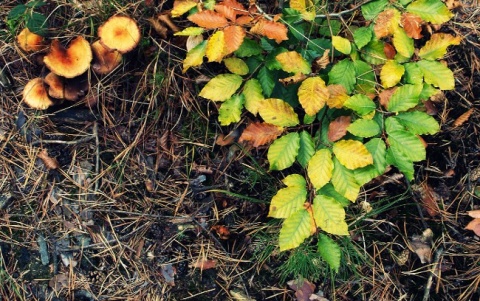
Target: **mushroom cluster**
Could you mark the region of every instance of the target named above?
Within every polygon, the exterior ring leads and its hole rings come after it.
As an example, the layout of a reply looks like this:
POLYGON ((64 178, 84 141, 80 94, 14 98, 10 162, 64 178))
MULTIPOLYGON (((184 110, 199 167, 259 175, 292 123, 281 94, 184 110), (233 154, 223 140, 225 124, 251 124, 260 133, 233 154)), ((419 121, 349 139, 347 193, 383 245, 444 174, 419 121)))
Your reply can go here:
MULTIPOLYGON (((139 43, 141 36, 140 30, 136 22, 129 17, 117 15, 111 17, 97 29, 99 40, 91 44, 82 36, 75 37, 66 48, 58 39, 53 39, 50 45, 48 53, 43 57, 43 62, 50 72, 45 78, 38 77, 31 80, 25 85, 23 92, 23 100, 30 108, 43 110, 54 104, 56 100, 76 101, 85 96, 89 87, 88 78, 85 74, 91 68, 97 75, 104 75, 109 73, 119 66, 122 61, 122 55, 134 49, 139 43)), ((26 52, 43 51, 47 46, 44 38, 31 32, 26 27, 17 37, 19 48, 26 52)))

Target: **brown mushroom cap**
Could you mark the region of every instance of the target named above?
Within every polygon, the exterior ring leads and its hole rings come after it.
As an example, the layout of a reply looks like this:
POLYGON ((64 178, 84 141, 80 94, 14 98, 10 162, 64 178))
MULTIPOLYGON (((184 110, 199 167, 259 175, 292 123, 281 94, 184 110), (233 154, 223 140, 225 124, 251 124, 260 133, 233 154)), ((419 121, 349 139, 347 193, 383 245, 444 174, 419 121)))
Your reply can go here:
POLYGON ((49 53, 44 58, 44 62, 49 69, 54 73, 65 78, 72 78, 84 73, 89 68, 92 57, 92 52, 89 43, 82 37, 80 36, 72 40, 68 48, 63 47, 57 39, 53 40, 49 53))
POLYGON ((94 61, 92 65, 92 69, 93 69, 95 73, 103 75, 109 73, 117 67, 121 63, 122 59, 122 54, 115 50, 111 50, 103 46, 101 42, 96 40, 91 46, 94 56, 94 61))
POLYGON ((48 86, 48 92, 49 96, 55 98, 60 99, 64 99, 70 101, 76 101, 87 93, 88 89, 88 80, 84 78, 66 79, 61 77, 51 72, 45 77, 44 81, 48 86))
POLYGON ((23 99, 26 104, 30 107, 34 109, 39 109, 41 110, 46 109, 52 105, 54 105, 52 101, 49 97, 43 81, 41 78, 34 78, 27 83, 24 88, 23 93, 23 99))
POLYGON ((116 50, 121 53, 126 53, 132 50, 137 46, 139 42, 141 37, 140 30, 136 22, 132 19, 128 17, 124 16, 112 16, 102 25, 98 29, 98 35, 102 44, 108 48, 112 50, 116 50))
POLYGON ((45 46, 44 38, 41 36, 31 32, 28 28, 24 28, 17 37, 17 41, 19 46, 23 51, 28 52, 40 51, 44 49, 45 49, 46 45, 45 46))

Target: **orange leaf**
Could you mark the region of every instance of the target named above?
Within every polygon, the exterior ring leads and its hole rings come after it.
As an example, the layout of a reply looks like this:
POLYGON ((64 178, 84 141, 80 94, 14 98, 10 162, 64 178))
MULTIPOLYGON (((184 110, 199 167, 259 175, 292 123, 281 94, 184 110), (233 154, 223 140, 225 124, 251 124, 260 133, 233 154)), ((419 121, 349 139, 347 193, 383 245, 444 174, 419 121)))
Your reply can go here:
POLYGON ((396 50, 395 50, 394 46, 389 43, 385 43, 384 46, 384 52, 387 58, 387 59, 392 60, 394 59, 396 54, 396 50))
POLYGON ((480 218, 480 210, 471 210, 473 211, 469 211, 467 212, 470 217, 475 218, 480 218))
POLYGON ((228 22, 226 18, 220 14, 216 12, 208 10, 204 10, 204 11, 191 15, 187 18, 191 21, 201 27, 203 27, 209 29, 214 29, 228 25, 228 22))
POLYGON ((235 0, 226 0, 222 2, 222 5, 230 7, 234 10, 237 15, 248 15, 248 12, 244 6, 240 3, 235 0))
POLYGON ((246 34, 244 29, 242 27, 238 26, 229 26, 224 29, 224 35, 225 45, 227 52, 226 54, 229 54, 237 50, 243 42, 244 39, 246 34))
POLYGON ((403 27, 407 35, 408 36, 414 39, 419 39, 423 37, 421 33, 423 20, 418 16, 414 14, 410 13, 407 12, 402 15, 401 20, 401 24, 403 27))
POLYGON ((344 103, 349 97, 346 90, 344 86, 339 84, 335 84, 331 85, 328 85, 327 87, 329 91, 329 95, 330 95, 326 102, 329 108, 342 108, 344 103))
POLYGON ((247 126, 240 137, 239 142, 247 142, 251 143, 254 147, 258 147, 269 143, 274 140, 283 132, 283 128, 281 127, 266 123, 254 122, 247 125, 247 126))
POLYGON ((347 129, 351 122, 351 117, 349 116, 340 116, 334 120, 329 124, 328 135, 328 139, 333 142, 338 140, 345 136, 347 132, 347 129))
POLYGON ((395 18, 397 13, 399 12, 394 9, 387 9, 379 14, 377 17, 374 27, 374 32, 377 38, 379 39, 387 36, 391 34, 393 34, 393 30, 395 27, 395 18))
POLYGON ((382 106, 386 108, 387 107, 391 97, 397 88, 398 87, 394 87, 394 88, 387 89, 380 92, 379 97, 379 101, 382 106))
POLYGON ((246 15, 245 16, 241 16, 236 19, 235 23, 238 25, 247 25, 251 23, 254 20, 253 17, 246 15))
POLYGON ((211 229, 215 231, 221 239, 225 239, 225 240, 229 238, 230 236, 230 232, 228 228, 226 226, 222 225, 215 225, 214 227, 213 225, 211 229))
POLYGON ((454 127, 458 127, 460 126, 468 120, 471 115, 474 111, 474 108, 472 108, 470 109, 461 115, 454 121, 453 125, 454 127))
POLYGON ((272 21, 261 19, 258 23, 253 26, 250 30, 251 33, 260 35, 265 36, 270 39, 274 39, 278 43, 282 42, 280 41, 288 40, 287 34, 288 30, 284 24, 272 21))
POLYGON ((231 7, 219 4, 215 5, 215 11, 222 15, 228 19, 232 21, 235 21, 236 17, 236 13, 234 9, 231 7))
POLYGON ((469 223, 465 228, 465 229, 474 231, 474 233, 478 236, 480 236, 480 218, 476 218, 469 222, 469 223))
POLYGON ((211 260, 205 259, 200 261, 195 262, 195 264, 191 265, 195 268, 198 268, 202 270, 203 272, 203 270, 215 268, 216 264, 216 260, 211 260))
POLYGON ((46 168, 50 170, 56 169, 60 167, 58 162, 55 158, 51 158, 48 154, 47 150, 45 149, 44 149, 37 154, 37 155, 43 162, 46 168))

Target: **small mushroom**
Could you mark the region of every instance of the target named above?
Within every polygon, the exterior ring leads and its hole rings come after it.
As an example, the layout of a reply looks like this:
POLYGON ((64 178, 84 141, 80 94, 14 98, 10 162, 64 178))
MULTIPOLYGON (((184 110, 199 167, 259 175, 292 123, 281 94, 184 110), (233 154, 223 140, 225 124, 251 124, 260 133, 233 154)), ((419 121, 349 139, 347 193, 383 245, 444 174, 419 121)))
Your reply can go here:
POLYGON ((65 78, 72 78, 82 74, 90 68, 90 63, 92 59, 92 53, 89 42, 80 36, 72 40, 68 48, 63 47, 57 39, 53 40, 49 53, 44 58, 44 62, 49 69, 54 73, 65 78))
POLYGON ((23 51, 28 52, 40 51, 46 48, 46 45, 43 37, 32 32, 27 28, 24 28, 17 37, 17 41, 19 46, 23 51))
POLYGON ((49 97, 42 78, 34 78, 27 83, 24 88, 23 93, 23 100, 30 108, 43 110, 49 107, 54 104, 52 100, 49 97))
POLYGON ((121 63, 122 59, 122 54, 116 50, 111 50, 108 48, 104 47, 100 41, 95 41, 91 46, 93 52, 94 60, 92 66, 93 71, 98 74, 102 75, 110 73, 113 70, 121 63))
POLYGON ((111 17, 103 24, 98 28, 98 35, 102 44, 106 47, 112 50, 116 50, 123 54, 128 52, 134 49, 138 44, 140 40, 141 36, 140 30, 136 22, 129 17, 116 15, 111 17))
POLYGON ((70 79, 63 78, 57 75, 51 72, 43 79, 48 86, 48 96, 59 99, 64 99, 70 101, 76 101, 87 93, 88 89, 88 83, 87 79, 78 78, 70 79))

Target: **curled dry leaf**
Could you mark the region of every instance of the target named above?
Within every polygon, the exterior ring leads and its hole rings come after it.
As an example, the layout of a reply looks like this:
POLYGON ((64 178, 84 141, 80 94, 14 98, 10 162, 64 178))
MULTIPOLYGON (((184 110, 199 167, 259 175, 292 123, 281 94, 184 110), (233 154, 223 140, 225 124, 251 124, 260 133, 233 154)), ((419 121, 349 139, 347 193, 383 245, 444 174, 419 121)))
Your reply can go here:
POLYGON ((230 233, 229 229, 226 226, 222 225, 215 225, 214 227, 213 225, 211 229, 215 231, 220 238, 225 240, 230 238, 230 233))
POLYGON ((288 86, 293 84, 298 83, 306 79, 307 78, 305 74, 301 73, 296 73, 298 74, 281 79, 279 79, 279 82, 283 84, 284 86, 288 86))
POLYGON ((295 291, 295 296, 297 301, 308 301, 310 300, 310 296, 313 294, 316 287, 315 285, 307 280, 303 279, 299 280, 291 280, 287 282, 288 286, 295 291))
POLYGON ((42 149, 37 155, 43 162, 47 168, 47 169, 51 169, 50 170, 59 168, 59 164, 57 160, 54 158, 49 157, 48 153, 46 149, 42 149))
POLYGON ((411 246, 414 252, 416 253, 420 260, 422 264, 425 263, 430 263, 431 261, 431 242, 433 237, 433 233, 431 229, 428 228, 423 232, 421 236, 415 235, 412 238, 411 242, 411 246))
POLYGON ((330 49, 326 49, 321 57, 315 59, 312 64, 312 72, 315 73, 319 72, 321 70, 326 68, 330 62, 330 56, 329 58, 330 49))
POLYGON ((476 234, 474 235, 480 236, 480 218, 476 218, 469 222, 469 224, 464 228, 467 230, 471 230, 476 234))
POLYGON ((334 120, 329 124, 328 135, 328 139, 333 142, 334 142, 340 139, 346 135, 348 126, 351 124, 351 117, 349 116, 340 116, 334 120))
POLYGON ((62 273, 60 274, 58 274, 51 278, 49 282, 49 286, 55 291, 58 292, 63 288, 69 287, 68 286, 68 277, 66 274, 62 273))
POLYGON ((470 217, 475 218, 480 218, 480 210, 472 210, 467 212, 470 217))
POLYGON ((175 267, 171 264, 167 264, 162 266, 161 267, 161 271, 162 275, 165 279, 166 283, 171 286, 175 286, 174 278, 176 273, 176 271, 175 267))
POLYGON ((453 123, 453 127, 458 127, 462 125, 467 121, 474 111, 474 108, 472 108, 470 109, 458 117, 453 123))
POLYGON ((423 184, 417 185, 412 186, 412 187, 420 196, 422 204, 424 208, 431 217, 434 217, 440 214, 440 209, 438 205, 438 200, 439 202, 440 197, 428 184, 424 182, 423 184))

